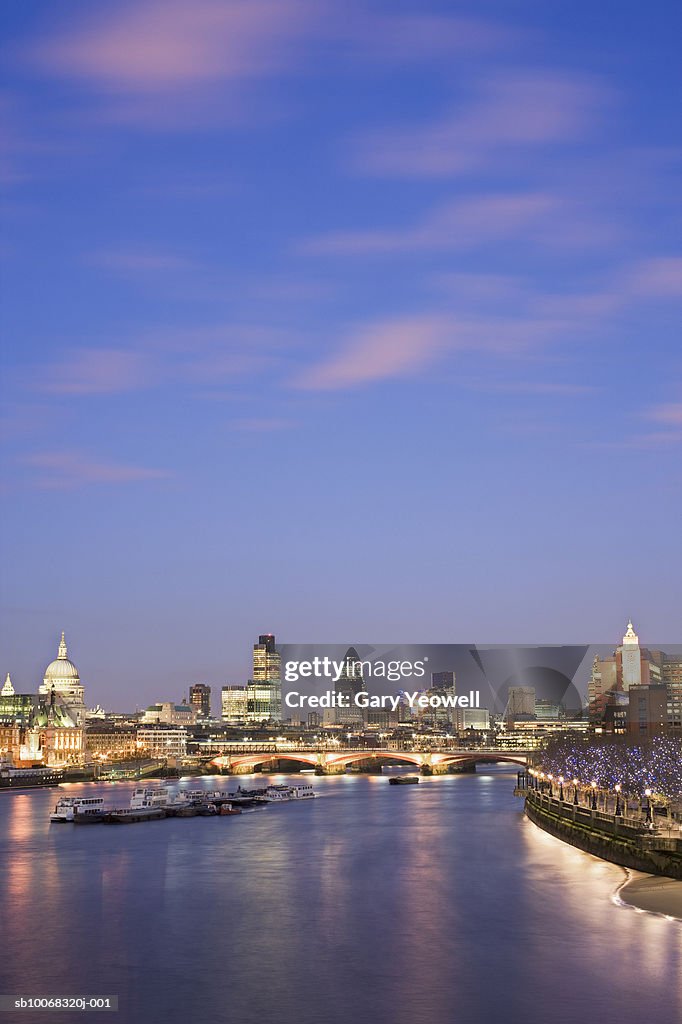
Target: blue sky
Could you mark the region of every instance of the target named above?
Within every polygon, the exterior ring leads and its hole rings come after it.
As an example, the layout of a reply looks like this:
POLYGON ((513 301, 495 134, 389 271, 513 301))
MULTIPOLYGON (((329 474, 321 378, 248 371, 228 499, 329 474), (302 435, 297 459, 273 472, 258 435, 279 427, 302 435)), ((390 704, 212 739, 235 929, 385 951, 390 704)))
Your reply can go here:
POLYGON ((682 618, 679 467, 682 424, 679 335, 682 264, 679 245, 678 5, 660 0, 651 11, 634 2, 415 3, 312 0, 140 0, 108 4, 17 2, 3 5, 3 234, 2 665, 20 690, 33 690, 64 628, 91 702, 124 708, 182 694, 193 680, 219 685, 246 678, 251 642, 265 630, 289 642, 614 642, 631 614, 644 642, 677 642, 682 618))

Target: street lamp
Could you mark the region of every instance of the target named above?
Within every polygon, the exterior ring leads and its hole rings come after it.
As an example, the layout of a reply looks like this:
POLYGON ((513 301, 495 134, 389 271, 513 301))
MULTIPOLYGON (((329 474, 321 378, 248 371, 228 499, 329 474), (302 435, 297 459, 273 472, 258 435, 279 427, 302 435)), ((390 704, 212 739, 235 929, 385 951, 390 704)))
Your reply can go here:
POLYGON ((617 783, 615 787, 616 797, 616 804, 615 815, 620 816, 622 812, 621 803, 620 804, 621 785, 617 783))
POLYGON ((574 805, 578 805, 578 786, 579 780, 576 778, 573 779, 574 790, 574 794, 573 801, 574 805))
POLYGON ((560 799, 563 803, 564 799, 564 790, 563 788, 564 778, 563 776, 559 776, 560 792, 560 799))
POLYGON ((592 794, 591 806, 592 810, 597 810, 597 805, 596 790, 597 784, 594 780, 591 782, 592 794))

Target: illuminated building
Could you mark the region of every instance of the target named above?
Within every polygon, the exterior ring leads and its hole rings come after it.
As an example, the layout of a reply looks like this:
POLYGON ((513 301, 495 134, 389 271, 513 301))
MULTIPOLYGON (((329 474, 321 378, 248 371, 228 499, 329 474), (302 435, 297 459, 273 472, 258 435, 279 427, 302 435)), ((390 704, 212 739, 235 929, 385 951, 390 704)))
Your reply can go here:
POLYGON ((662 651, 642 647, 630 620, 621 644, 609 658, 595 657, 588 687, 588 709, 590 724, 598 732, 620 733, 627 731, 629 735, 646 737, 663 732, 682 733, 682 660, 679 655, 671 656, 662 651), (629 691, 635 691, 631 701, 629 691))
POLYGON ((185 728, 159 725, 142 726, 137 730, 136 747, 140 753, 159 758, 166 757, 182 757, 186 755, 187 733, 185 728))
POLYGON ((221 718, 224 723, 235 725, 242 725, 246 723, 247 719, 247 688, 243 685, 228 685, 221 688, 221 718))
POLYGON ((39 689, 39 696, 48 699, 53 691, 59 700, 68 707, 78 727, 84 727, 87 710, 84 701, 84 688, 80 681, 78 670, 74 664, 68 658, 64 632, 62 632, 58 650, 57 658, 48 665, 45 671, 43 682, 39 689))
POLYGON ((259 639, 253 648, 253 678, 247 683, 247 723, 252 724, 263 722, 280 723, 282 715, 281 677, 281 657, 276 648, 275 637, 271 634, 259 635, 259 639))
POLYGON ((92 757, 113 760, 131 760, 140 755, 137 744, 137 731, 130 728, 125 729, 109 728, 102 726, 89 727, 86 733, 86 748, 88 755, 92 757))
POLYGON ((206 719, 211 717, 211 686, 201 683, 190 685, 189 694, 189 704, 194 710, 198 719, 206 719))
POLYGON ((178 704, 171 702, 162 702, 149 706, 144 712, 140 721, 144 724, 191 725, 196 724, 196 714, 193 708, 186 703, 178 704))

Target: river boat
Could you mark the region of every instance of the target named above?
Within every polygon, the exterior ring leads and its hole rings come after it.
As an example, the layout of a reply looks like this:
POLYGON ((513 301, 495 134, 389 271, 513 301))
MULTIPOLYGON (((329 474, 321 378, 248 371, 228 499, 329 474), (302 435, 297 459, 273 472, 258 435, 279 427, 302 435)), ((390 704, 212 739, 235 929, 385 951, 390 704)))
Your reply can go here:
POLYGON ((69 822, 74 822, 76 814, 83 815, 102 811, 104 801, 102 797, 72 797, 64 796, 59 798, 54 810, 50 815, 50 821, 62 823, 69 822))
POLYGON ((59 785, 64 779, 64 773, 60 770, 43 766, 29 767, 15 767, 3 764, 0 768, 0 789, 20 789, 38 787, 45 787, 59 785))

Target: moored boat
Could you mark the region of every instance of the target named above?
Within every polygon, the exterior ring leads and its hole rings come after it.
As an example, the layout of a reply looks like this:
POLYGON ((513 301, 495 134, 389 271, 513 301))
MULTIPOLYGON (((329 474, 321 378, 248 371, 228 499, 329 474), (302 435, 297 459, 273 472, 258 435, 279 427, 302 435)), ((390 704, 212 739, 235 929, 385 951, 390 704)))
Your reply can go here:
POLYGON ((101 812, 104 802, 102 797, 70 797, 64 796, 59 798, 54 810, 50 815, 50 822, 74 822, 76 814, 83 816, 87 813, 97 812, 101 812))
POLYGON ((417 784, 420 780, 418 776, 396 776, 389 779, 389 784, 394 785, 400 785, 417 784))

